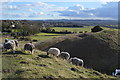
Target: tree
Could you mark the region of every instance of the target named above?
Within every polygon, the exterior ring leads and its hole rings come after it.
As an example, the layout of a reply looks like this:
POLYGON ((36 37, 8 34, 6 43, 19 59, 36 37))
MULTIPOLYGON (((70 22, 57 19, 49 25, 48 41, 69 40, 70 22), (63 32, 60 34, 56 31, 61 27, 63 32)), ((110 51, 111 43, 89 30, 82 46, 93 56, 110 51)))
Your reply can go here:
POLYGON ((92 32, 98 32, 102 30, 103 30, 100 26, 96 26, 92 28, 91 31, 92 32))

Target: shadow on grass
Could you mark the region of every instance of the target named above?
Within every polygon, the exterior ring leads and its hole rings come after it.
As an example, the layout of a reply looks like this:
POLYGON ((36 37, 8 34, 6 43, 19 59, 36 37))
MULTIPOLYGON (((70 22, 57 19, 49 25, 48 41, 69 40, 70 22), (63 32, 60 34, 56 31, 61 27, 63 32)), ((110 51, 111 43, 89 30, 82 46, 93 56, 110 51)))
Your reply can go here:
POLYGON ((52 58, 47 55, 44 55, 42 54, 37 56, 40 56, 38 57, 47 58, 52 58))
POLYGON ((27 54, 21 51, 15 51, 13 54, 13 51, 8 51, 10 52, 5 52, 2 54, 8 54, 6 55, 10 54, 8 55, 12 54, 10 55, 17 54, 27 55, 31 55, 29 54, 27 54))

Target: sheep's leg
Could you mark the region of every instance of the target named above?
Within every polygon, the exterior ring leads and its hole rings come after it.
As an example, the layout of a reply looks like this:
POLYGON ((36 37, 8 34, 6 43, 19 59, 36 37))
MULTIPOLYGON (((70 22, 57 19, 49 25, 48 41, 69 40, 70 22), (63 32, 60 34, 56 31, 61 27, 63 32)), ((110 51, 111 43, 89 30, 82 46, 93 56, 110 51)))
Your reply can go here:
POLYGON ((16 50, 12 49, 12 52, 15 53, 15 51, 16 50))
POLYGON ((15 44, 12 49, 13 53, 15 53, 15 44))
POLYGON ((82 63, 82 68, 84 64, 85 63, 82 63))
POLYGON ((47 54, 48 55, 49 55, 48 51, 47 54))
POLYGON ((31 54, 34 54, 34 48, 31 52, 31 54))

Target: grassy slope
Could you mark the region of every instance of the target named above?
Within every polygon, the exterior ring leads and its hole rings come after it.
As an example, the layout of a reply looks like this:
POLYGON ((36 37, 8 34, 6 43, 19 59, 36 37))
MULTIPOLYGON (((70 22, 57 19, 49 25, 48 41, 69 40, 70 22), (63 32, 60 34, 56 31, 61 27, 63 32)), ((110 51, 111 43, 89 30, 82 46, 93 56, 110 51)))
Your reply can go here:
POLYGON ((31 36, 28 36, 28 38, 35 39, 39 41, 43 41, 54 37, 59 37, 65 34, 60 34, 48 33, 39 33, 31 36))
MULTIPOLYGON (((52 76, 56 77, 71 78, 99 78, 101 77, 106 78, 110 77, 106 75, 105 75, 91 69, 87 69, 82 67, 78 67, 71 64, 66 61, 61 59, 57 59, 53 57, 43 58, 48 56, 44 56, 46 55, 46 52, 44 52, 36 50, 34 55, 32 55, 27 52, 27 54, 22 52, 17 52, 16 54, 3 54, 3 66, 2 64, 3 70, 3 78, 9 78, 7 77, 17 78, 21 77, 22 78, 42 78, 44 76, 52 76), (74 71, 70 70, 70 68, 74 68, 78 69, 78 71, 74 71), (45 64, 46 66, 47 67, 38 66, 41 64, 45 64), (28 63, 23 64, 19 62, 24 61, 28 63), (38 59, 38 55, 41 55, 40 59, 38 59), (22 53, 24 54, 22 54, 20 53, 22 53)), ((51 38, 56 37, 57 35, 58 38, 58 35, 54 34, 55 36, 53 36, 53 34, 51 34, 41 33, 40 34, 36 34, 36 35, 30 36, 30 38, 34 39, 34 37, 36 37, 35 39, 43 41, 51 38), (51 36, 43 36, 45 35, 51 35, 51 36), (43 38, 41 38, 41 35, 42 35, 43 38), (35 36, 37 35, 37 37, 35 36)), ((23 41, 22 40, 21 45, 23 45, 23 43, 27 43, 23 41)), ((59 38, 59 40, 64 40, 64 37, 63 39, 59 38)), ((21 51, 21 49, 16 50, 19 51, 21 51)), ((56 41, 56 43, 59 42, 59 41, 56 41)), ((51 40, 47 40, 49 41, 51 40)))
MULTIPOLYGON (((3 55, 2 61, 3 59, 3 66, 2 64, 3 70, 3 78, 43 78, 43 76, 51 76, 57 78, 112 78, 112 77, 105 75, 107 74, 102 74, 98 72, 91 69, 87 69, 82 67, 75 66, 69 63, 65 60, 59 59, 61 58, 56 58, 51 56, 51 57, 46 56, 46 52, 44 52, 36 50, 34 55, 29 54, 29 52, 25 53, 25 54, 21 52, 15 52, 17 53, 15 54, 11 53, 13 54, 8 53, 8 54, 3 53, 2 57, 3 55), (72 71, 71 68, 75 68, 78 70, 76 71, 72 71), (42 65, 44 64, 45 66, 40 66, 42 63, 42 65), (19 63, 22 62, 21 61, 26 63, 19 63), (39 54, 39 58, 38 56, 39 54)), ((19 51, 19 49, 17 50, 19 51)))
POLYGON ((96 33, 87 33, 87 36, 82 37, 78 37, 84 34, 76 34, 78 35, 72 34, 68 35, 58 38, 51 39, 40 43, 35 45, 37 46, 37 48, 41 50, 46 50, 50 48, 51 47, 57 47, 61 50, 63 51, 67 51, 70 52, 71 56, 76 56, 81 58, 86 61, 85 62, 87 67, 92 67, 94 69, 101 71, 101 72, 111 74, 111 72, 112 72, 117 68, 118 62, 117 64, 118 59, 117 56, 118 58, 118 50, 120 50, 118 42, 118 31, 114 30, 110 30, 112 29, 108 30, 107 30, 96 33))

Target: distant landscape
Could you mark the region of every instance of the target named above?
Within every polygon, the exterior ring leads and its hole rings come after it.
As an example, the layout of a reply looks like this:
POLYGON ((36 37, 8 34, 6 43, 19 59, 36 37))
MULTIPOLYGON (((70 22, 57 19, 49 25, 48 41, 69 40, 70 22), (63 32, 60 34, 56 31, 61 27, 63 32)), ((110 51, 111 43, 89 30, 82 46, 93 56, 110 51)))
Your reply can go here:
POLYGON ((91 80, 95 79, 96 80, 119 80, 120 76, 120 54, 119 33, 120 29, 119 24, 119 0, 85 0, 87 1, 79 0, 28 0, 30 1, 22 0, 2 0, 0 3, 0 38, 0 51, 3 53, 0 57, 0 71, 0 79, 7 80, 11 79, 18 80, 18 79, 23 80, 29 79, 36 80, 42 79, 47 80, 52 80, 56 79, 61 80, 67 79, 85 80, 83 79, 91 80))

